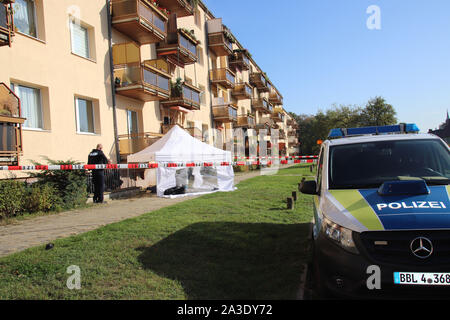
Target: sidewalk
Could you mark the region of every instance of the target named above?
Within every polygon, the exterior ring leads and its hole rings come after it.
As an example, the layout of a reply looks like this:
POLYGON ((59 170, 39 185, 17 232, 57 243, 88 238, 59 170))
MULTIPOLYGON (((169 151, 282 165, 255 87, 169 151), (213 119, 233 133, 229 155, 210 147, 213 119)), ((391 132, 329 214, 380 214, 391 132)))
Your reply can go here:
MULTIPOLYGON (((17 224, 8 225, 0 227, 0 257, 35 246, 45 244, 53 240, 70 236, 96 229, 102 226, 130 218, 136 217, 152 211, 194 198, 194 196, 173 199, 159 198, 155 196, 144 197, 122 200, 114 200, 110 201, 106 204, 94 206, 90 208, 63 212, 58 214, 39 217, 23 221, 17 224)), ((248 173, 239 173, 235 175, 235 185, 240 182, 260 175, 260 171, 253 171, 248 173)), ((291 165, 284 165, 283 169, 291 165)))

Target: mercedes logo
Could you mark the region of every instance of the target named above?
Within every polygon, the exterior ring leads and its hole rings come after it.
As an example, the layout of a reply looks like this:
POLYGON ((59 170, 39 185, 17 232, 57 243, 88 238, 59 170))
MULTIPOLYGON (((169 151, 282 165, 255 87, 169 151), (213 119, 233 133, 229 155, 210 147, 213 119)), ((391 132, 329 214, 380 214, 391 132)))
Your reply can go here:
POLYGON ((433 252, 433 247, 432 242, 428 239, 424 237, 418 237, 411 241, 410 248, 413 254, 417 257, 423 259, 428 258, 433 252))

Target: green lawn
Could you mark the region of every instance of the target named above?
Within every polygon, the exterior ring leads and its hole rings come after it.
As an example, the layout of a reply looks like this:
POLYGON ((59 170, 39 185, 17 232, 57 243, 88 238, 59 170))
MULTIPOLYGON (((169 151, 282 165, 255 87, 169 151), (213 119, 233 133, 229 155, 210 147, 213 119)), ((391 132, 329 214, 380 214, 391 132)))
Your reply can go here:
POLYGON ((301 177, 311 175, 309 168, 297 166, 293 168, 284 169, 274 176, 261 176, 239 183, 237 192, 217 193, 186 201, 142 216, 106 226, 84 234, 54 241, 55 247, 49 251, 40 246, 0 259, 0 299, 294 299, 298 288, 303 265, 309 257, 308 242, 309 223, 312 216, 312 198, 300 194, 294 211, 286 211, 286 198, 296 189, 301 177), (66 286, 68 275, 65 270, 71 265, 78 265, 81 270, 81 290, 69 290, 66 286))

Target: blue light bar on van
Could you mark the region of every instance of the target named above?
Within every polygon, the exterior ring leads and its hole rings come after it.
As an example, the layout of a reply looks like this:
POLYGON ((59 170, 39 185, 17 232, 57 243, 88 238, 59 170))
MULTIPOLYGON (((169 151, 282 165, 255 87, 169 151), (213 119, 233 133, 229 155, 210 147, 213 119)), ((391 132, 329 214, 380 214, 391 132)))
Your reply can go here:
POLYGON ((400 133, 417 133, 420 131, 416 124, 406 124, 402 123, 397 125, 377 126, 364 127, 356 128, 339 128, 331 129, 328 138, 337 138, 349 136, 362 135, 375 135, 379 134, 400 133))

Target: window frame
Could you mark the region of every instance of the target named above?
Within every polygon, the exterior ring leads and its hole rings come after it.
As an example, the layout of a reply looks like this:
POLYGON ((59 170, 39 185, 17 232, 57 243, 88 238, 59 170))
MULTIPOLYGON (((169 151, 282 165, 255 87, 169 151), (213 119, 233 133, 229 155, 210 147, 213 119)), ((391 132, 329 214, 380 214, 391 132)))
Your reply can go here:
MULTIPOLYGON (((139 123, 138 112, 134 110, 128 109, 126 110, 127 114, 127 131, 129 135, 137 133, 139 133, 139 123), (136 116, 136 132, 133 132, 129 129, 131 129, 130 124, 130 114, 133 114, 133 112, 136 116)), ((131 120, 132 122, 132 119, 131 120)))
POLYGON ((79 23, 77 24, 77 19, 71 16, 70 21, 70 35, 71 53, 82 58, 94 61, 91 50, 92 50, 91 45, 92 41, 91 40, 90 34, 89 27, 85 25, 78 20, 79 23), (88 56, 84 56, 84 55, 77 52, 75 52, 74 47, 74 28, 73 30, 74 25, 77 25, 81 28, 83 28, 86 32, 86 49, 88 56))
POLYGON ((96 127, 95 122, 96 122, 95 111, 95 106, 94 101, 87 98, 79 97, 75 97, 75 106, 76 126, 76 133, 78 134, 93 135, 97 135, 96 127), (87 132, 79 130, 81 129, 80 123, 79 103, 77 102, 80 100, 88 101, 91 103, 92 113, 92 126, 93 132, 87 131, 87 132))
MULTIPOLYGON (((37 11, 36 0, 23 0, 29 3, 32 3, 33 7, 33 21, 34 23, 35 35, 32 35, 25 32, 21 31, 17 29, 17 33, 30 37, 34 39, 38 39, 39 40, 40 33, 39 31, 37 17, 37 11)), ((18 3, 14 3, 13 6, 14 9, 14 5, 18 3)), ((16 21, 15 17, 14 18, 16 21)))
MULTIPOLYGON (((44 117, 43 104, 42 92, 41 88, 28 85, 23 85, 19 83, 15 82, 11 82, 10 85, 11 90, 20 98, 20 91, 19 87, 29 88, 30 89, 37 90, 39 93, 39 112, 41 119, 40 118, 40 123, 41 127, 35 127, 27 126, 26 124, 28 119, 22 124, 22 128, 26 130, 35 131, 45 131, 44 117)), ((21 117, 25 117, 26 118, 24 114, 23 115, 24 110, 22 102, 21 104, 21 117)))

